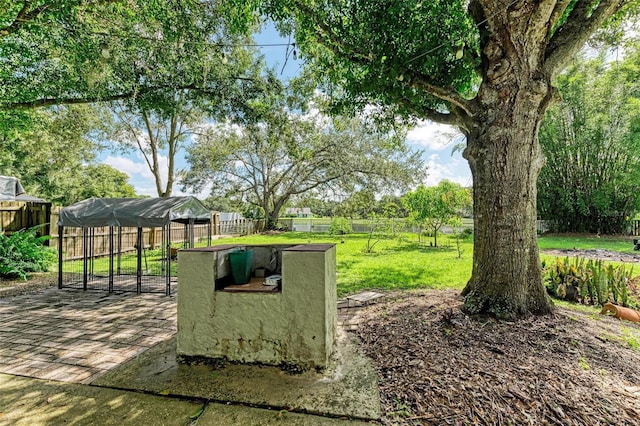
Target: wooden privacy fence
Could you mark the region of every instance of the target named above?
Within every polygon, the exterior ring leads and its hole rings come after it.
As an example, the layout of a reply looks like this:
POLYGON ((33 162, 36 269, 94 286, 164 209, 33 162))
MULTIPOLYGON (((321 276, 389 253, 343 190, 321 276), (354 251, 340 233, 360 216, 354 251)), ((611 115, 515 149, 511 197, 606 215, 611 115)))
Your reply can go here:
MULTIPOLYGON (((0 201, 0 231, 9 234, 27 228, 44 225, 38 234, 51 236, 48 243, 51 247, 58 247, 58 241, 59 237, 57 224, 61 207, 53 206, 49 203, 18 201, 0 201)), ((221 222, 219 212, 212 212, 211 235, 251 234, 261 229, 259 221, 241 218, 221 222)), ((83 228, 73 228, 65 227, 63 237, 63 249, 69 258, 81 257, 83 248, 83 228)), ((95 245, 95 249, 100 253, 108 253, 109 241, 109 227, 93 228, 95 245)), ((158 248, 162 240, 162 228, 143 228, 143 240, 146 248, 158 248)), ((135 250, 137 235, 137 228, 122 228, 121 233, 122 251, 135 250)), ((171 227, 171 242, 180 243, 184 241, 184 225, 175 222, 171 227)), ((194 236, 197 241, 205 241, 208 235, 208 224, 194 225, 194 236)))
POLYGON ((44 224, 43 228, 39 232, 40 235, 49 235, 51 230, 50 226, 52 213, 52 207, 51 203, 42 202, 20 201, 0 201, 0 231, 9 234, 18 231, 22 229, 44 224))
MULTIPOLYGON (((65 227, 63 231, 62 242, 62 248, 65 260, 83 258, 83 228, 65 227)), ((105 256, 109 254, 109 246, 110 232, 109 227, 96 227, 88 229, 91 234, 93 256, 105 256)), ((120 252, 136 251, 137 235, 137 228, 131 227, 122 227, 115 230, 116 243, 120 252)), ((163 240, 162 236, 163 228, 142 228, 142 238, 144 249, 156 249, 160 248, 163 240)), ((176 223, 171 225, 170 232, 172 245, 177 248, 184 248, 189 240, 188 232, 182 224, 176 223)), ((207 242, 208 236, 208 224, 193 225, 194 238, 195 242, 207 242)), ((50 243, 51 247, 58 247, 59 234, 56 226, 55 231, 51 236, 50 243)))

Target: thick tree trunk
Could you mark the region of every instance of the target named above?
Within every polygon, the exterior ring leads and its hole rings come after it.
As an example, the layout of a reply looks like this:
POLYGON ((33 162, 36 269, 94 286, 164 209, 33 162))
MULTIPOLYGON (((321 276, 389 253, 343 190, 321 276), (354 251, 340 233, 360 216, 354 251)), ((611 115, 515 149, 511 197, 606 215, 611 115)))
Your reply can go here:
MULTIPOLYGON (((279 213, 284 202, 274 201, 272 209, 265 209, 266 229, 269 230, 275 230, 278 226, 279 213)), ((267 207, 270 203, 266 203, 267 207)))
POLYGON ((552 304, 546 293, 542 280, 536 229, 536 181, 543 163, 543 156, 537 137, 542 110, 540 97, 525 91, 520 92, 509 101, 511 108, 491 108, 477 127, 478 131, 469 135, 467 148, 464 154, 468 160, 472 171, 474 187, 474 247, 472 276, 463 293, 465 297, 465 309, 471 313, 487 313, 502 318, 512 318, 529 314, 544 314, 552 312, 552 304))
POLYGON ((534 314, 546 314, 552 312, 553 306, 543 284, 537 239, 536 220, 537 181, 544 159, 538 140, 539 125, 553 96, 550 71, 545 66, 545 49, 548 33, 547 18, 554 8, 554 3, 534 2, 523 2, 506 9, 501 3, 475 0, 470 3, 470 9, 479 23, 489 16, 492 23, 481 27, 481 72, 483 76, 474 105, 473 112, 463 119, 467 135, 467 147, 463 154, 469 162, 473 177, 474 207, 474 248, 472 276, 463 292, 467 312, 474 314, 490 314, 500 318, 513 318, 534 314))

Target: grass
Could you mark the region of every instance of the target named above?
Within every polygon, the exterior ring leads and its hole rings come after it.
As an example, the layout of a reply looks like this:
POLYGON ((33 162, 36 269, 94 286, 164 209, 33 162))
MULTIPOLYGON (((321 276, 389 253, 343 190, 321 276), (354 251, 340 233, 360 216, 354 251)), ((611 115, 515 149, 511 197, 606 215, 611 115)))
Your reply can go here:
MULTIPOLYGON (((214 240, 211 244, 280 244, 335 243, 337 251, 337 282, 338 294, 342 296, 365 290, 399 290, 425 288, 461 290, 471 276, 473 247, 470 239, 462 243, 462 255, 459 259, 454 239, 447 235, 440 235, 438 239, 441 246, 437 248, 429 246, 430 238, 419 244, 416 235, 410 234, 382 239, 371 254, 366 252, 368 234, 353 234, 342 236, 332 236, 327 234, 296 232, 287 232, 273 235, 255 235, 214 240)), ((544 236, 539 238, 539 248, 544 249, 604 249, 622 252, 633 252, 633 246, 629 238, 600 238, 589 236, 568 235, 570 236, 544 236)), ((150 270, 160 266, 160 251, 147 251, 147 262, 150 270)), ((95 268, 108 270, 108 258, 96 259, 95 268)), ((131 253, 131 259, 127 259, 126 264, 131 264, 135 269, 135 255, 131 253)), ((555 257, 543 255, 542 258, 552 262, 555 257)), ((172 276, 176 273, 177 265, 172 263, 172 276)))
POLYGON ((602 249, 620 252, 633 252, 633 245, 630 237, 598 237, 590 235, 552 235, 550 236, 542 236, 538 238, 538 242, 540 250, 549 249, 565 250, 578 249, 584 250, 589 249, 602 249))
MULTIPOLYGON (((146 250, 142 258, 142 267, 147 275, 162 275, 162 257, 160 249, 154 250, 146 250)), ((123 273, 135 275, 137 267, 137 254, 134 250, 123 254, 121 257, 121 269, 123 273)), ((97 274, 108 275, 109 267, 109 256, 95 257, 93 263, 93 271, 97 274)), ((71 261, 67 261, 67 266, 63 269, 67 272, 75 271, 79 273, 82 269, 82 259, 71 261)), ((172 260, 171 269, 171 276, 177 276, 177 262, 172 260)), ((114 258, 114 268, 117 268, 117 260, 114 258)))
POLYGON ((426 288, 449 289, 462 289, 471 275, 472 257, 472 245, 470 241, 463 243, 463 256, 459 259, 454 242, 445 236, 439 237, 441 247, 435 248, 422 243, 417 243, 415 235, 383 239, 376 245, 373 253, 365 253, 368 236, 363 234, 352 234, 341 237, 322 234, 289 232, 275 235, 255 235, 230 239, 226 238, 214 241, 214 244, 244 243, 249 244, 287 244, 316 243, 336 243, 337 269, 337 286, 339 295, 351 294, 363 290, 392 290, 426 288))

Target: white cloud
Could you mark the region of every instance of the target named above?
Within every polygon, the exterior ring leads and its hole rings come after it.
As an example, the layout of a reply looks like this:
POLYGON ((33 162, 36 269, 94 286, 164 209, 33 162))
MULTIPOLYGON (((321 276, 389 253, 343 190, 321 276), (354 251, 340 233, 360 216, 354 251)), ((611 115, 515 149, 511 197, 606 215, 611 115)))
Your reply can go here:
POLYGON ((429 156, 428 165, 427 176, 425 184, 428 186, 434 186, 444 179, 454 182, 466 187, 472 185, 472 181, 470 171, 465 159, 453 157, 448 161, 442 161, 436 153, 429 156))
POLYGON ((422 121, 415 127, 408 132, 407 137, 408 142, 422 147, 427 149, 439 151, 443 150, 447 148, 451 149, 453 147, 452 143, 462 135, 455 127, 447 125, 436 123, 429 121, 422 121))
POLYGON ((101 161, 104 163, 111 166, 116 169, 127 174, 131 178, 138 177, 146 179, 153 179, 153 176, 151 172, 144 161, 138 162, 129 157, 115 156, 107 156, 101 161))
MULTIPOLYGON (((116 156, 108 156, 101 160, 102 162, 111 166, 120 171, 126 173, 129 177, 129 182, 134 188, 137 194, 154 197, 158 196, 154 177, 140 153, 136 153, 136 155, 128 157, 116 156)), ((184 192, 180 190, 180 185, 174 184, 172 195, 177 196, 193 195, 202 199, 208 197, 211 189, 211 185, 206 185, 203 190, 197 193, 189 192, 184 192)), ((159 155, 159 159, 163 188, 166 184, 168 173, 168 157, 159 155)), ((178 162, 182 159, 177 158, 178 162)))

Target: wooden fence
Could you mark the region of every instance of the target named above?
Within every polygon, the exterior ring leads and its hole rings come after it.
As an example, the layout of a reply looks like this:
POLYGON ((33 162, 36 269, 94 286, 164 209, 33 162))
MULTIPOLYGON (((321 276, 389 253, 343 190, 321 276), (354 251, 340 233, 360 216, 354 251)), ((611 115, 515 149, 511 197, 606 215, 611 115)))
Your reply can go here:
POLYGON ((39 235, 50 235, 51 227, 52 206, 51 203, 16 201, 0 201, 0 231, 9 234, 25 228, 29 228, 39 225, 45 225, 39 231, 39 235))
MULTIPOLYGON (((58 228, 57 224, 61 207, 53 206, 49 203, 26 202, 20 201, 0 201, 0 232, 10 234, 19 230, 43 224, 43 228, 39 231, 40 235, 49 235, 48 245, 58 248, 58 228)), ((253 234, 262 228, 259 221, 241 218, 227 221, 221 221, 219 212, 212 212, 211 235, 253 234)), ((82 256, 83 244, 83 228, 72 228, 66 227, 64 231, 63 240, 63 249, 67 257, 72 258, 82 256)), ((101 253, 108 254, 109 240, 109 227, 104 227, 92 228, 94 245, 97 255, 101 253)), ((143 240, 146 247, 151 248, 158 248, 162 241, 162 228, 143 228, 143 240)), ((134 250, 137 237, 137 228, 122 228, 120 234, 122 251, 134 250)), ((185 239, 183 225, 176 223, 171 225, 171 239, 173 243, 182 243, 185 239)), ((208 236, 208 224, 194 225, 194 236, 197 241, 205 241, 208 236)))

